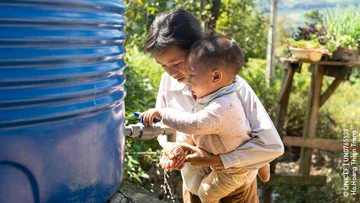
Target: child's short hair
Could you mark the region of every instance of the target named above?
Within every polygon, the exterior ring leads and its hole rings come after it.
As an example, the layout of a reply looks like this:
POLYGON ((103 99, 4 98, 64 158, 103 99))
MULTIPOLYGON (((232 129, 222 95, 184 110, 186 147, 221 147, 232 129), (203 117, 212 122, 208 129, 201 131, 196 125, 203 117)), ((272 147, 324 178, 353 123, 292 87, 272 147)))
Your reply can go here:
POLYGON ((235 77, 238 73, 244 64, 244 55, 239 46, 234 39, 226 36, 209 36, 205 38, 200 40, 199 40, 192 45, 189 53, 188 57, 197 60, 201 63, 208 68, 214 69, 215 68, 222 67, 227 73, 231 74, 235 77))

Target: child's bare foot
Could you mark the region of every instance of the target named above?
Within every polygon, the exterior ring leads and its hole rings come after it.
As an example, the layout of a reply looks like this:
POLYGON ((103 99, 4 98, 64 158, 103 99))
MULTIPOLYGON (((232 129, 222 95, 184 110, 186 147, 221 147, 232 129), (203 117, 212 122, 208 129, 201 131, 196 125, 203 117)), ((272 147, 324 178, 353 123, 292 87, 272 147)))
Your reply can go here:
POLYGON ((268 164, 262 167, 258 170, 258 174, 260 178, 263 182, 268 182, 270 178, 270 164, 268 164))

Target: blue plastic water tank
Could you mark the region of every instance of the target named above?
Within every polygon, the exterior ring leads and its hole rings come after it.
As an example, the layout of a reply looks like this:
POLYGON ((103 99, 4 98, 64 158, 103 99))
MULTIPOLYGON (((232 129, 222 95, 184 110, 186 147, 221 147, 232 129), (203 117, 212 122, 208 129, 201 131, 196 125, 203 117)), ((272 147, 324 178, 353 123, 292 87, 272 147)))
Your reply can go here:
POLYGON ((0 5, 0 203, 17 202, 103 202, 110 198, 120 185, 123 177, 124 151, 124 101, 125 93, 123 86, 125 80, 123 55, 125 51, 123 44, 125 37, 123 28, 125 24, 124 15, 125 8, 122 0, 1 0, 0 5))

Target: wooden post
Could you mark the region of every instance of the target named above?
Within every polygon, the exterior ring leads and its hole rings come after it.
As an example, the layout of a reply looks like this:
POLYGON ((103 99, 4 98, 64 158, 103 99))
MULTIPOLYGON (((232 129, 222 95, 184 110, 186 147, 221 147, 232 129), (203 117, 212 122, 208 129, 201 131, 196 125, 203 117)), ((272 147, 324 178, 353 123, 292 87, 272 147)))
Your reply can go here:
MULTIPOLYGON (((294 73, 294 69, 290 63, 286 63, 286 69, 285 67, 283 82, 281 91, 279 97, 276 114, 275 122, 275 126, 281 137, 284 135, 282 135, 284 124, 286 119, 287 109, 289 101, 292 84, 294 73)), ((294 64, 297 65, 299 64, 294 64)))
MULTIPOLYGON (((318 149, 335 152, 342 152, 343 150, 343 140, 333 139, 312 138, 296 137, 290 136, 286 136, 282 138, 284 145, 290 146, 294 146, 305 147, 314 149, 318 149)), ((360 142, 356 142, 356 147, 352 148, 355 149, 358 153, 360 150, 360 142)))
POLYGON ((309 175, 289 174, 274 174, 271 178, 269 182, 265 183, 261 182, 260 178, 258 178, 258 184, 259 186, 266 185, 277 185, 287 183, 296 186, 306 186, 310 185, 315 186, 322 186, 326 185, 326 176, 324 175, 309 175))
MULTIPOLYGON (((320 106, 321 90, 324 71, 324 66, 317 64, 310 65, 313 67, 311 78, 311 84, 309 92, 308 107, 304 126, 303 137, 315 138, 316 132, 317 120, 320 106)), ((307 175, 310 173, 312 150, 311 148, 302 148, 301 150, 299 168, 299 174, 307 175)))
MULTIPOLYGON (((289 101, 291 91, 292 87, 292 83, 295 70, 295 66, 299 66, 299 64, 285 63, 284 77, 283 78, 281 92, 280 92, 277 106, 275 122, 275 126, 281 138, 283 138, 283 131, 287 113, 287 109, 289 101)), ((274 160, 274 161, 270 163, 270 172, 274 175, 275 171, 277 160, 274 160)))
MULTIPOLYGON (((287 109, 289 101, 292 84, 294 73, 294 66, 298 66, 300 64, 296 64, 286 63, 285 66, 284 75, 282 85, 281 94, 280 92, 277 108, 275 122, 275 126, 281 138, 283 136, 283 132, 284 124, 286 119, 287 109)), ((263 199, 262 202, 264 203, 268 203, 272 202, 272 185, 269 185, 265 184, 262 186, 263 190, 263 196, 262 194, 263 199)), ((275 170, 277 162, 277 160, 275 160, 270 163, 270 171, 272 175, 275 174, 275 170)))
MULTIPOLYGON (((302 64, 301 63, 297 63, 285 62, 285 66, 284 75, 282 83, 282 87, 279 96, 277 106, 276 115, 274 123, 277 130, 279 134, 282 139, 284 138, 283 132, 285 121, 286 121, 287 111, 290 95, 291 92, 293 79, 295 72, 300 72, 302 64)), ((275 172, 276 165, 277 161, 277 159, 276 159, 270 163, 270 170, 273 175, 275 172)))
POLYGON ((320 102, 320 107, 324 104, 329 97, 333 94, 343 80, 336 78, 335 78, 332 83, 325 92, 321 95, 320 102))
POLYGON ((277 0, 271 0, 270 13, 270 24, 268 32, 268 37, 267 54, 267 58, 266 77, 266 82, 269 87, 273 82, 275 75, 275 40, 276 20, 277 0))

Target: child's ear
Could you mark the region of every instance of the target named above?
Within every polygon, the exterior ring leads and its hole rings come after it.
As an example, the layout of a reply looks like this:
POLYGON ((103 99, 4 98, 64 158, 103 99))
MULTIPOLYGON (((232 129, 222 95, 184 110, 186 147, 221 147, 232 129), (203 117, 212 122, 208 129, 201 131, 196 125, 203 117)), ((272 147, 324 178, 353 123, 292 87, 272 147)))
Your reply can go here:
POLYGON ((216 83, 221 81, 222 77, 223 76, 221 71, 215 70, 212 75, 213 75, 213 82, 216 83))

